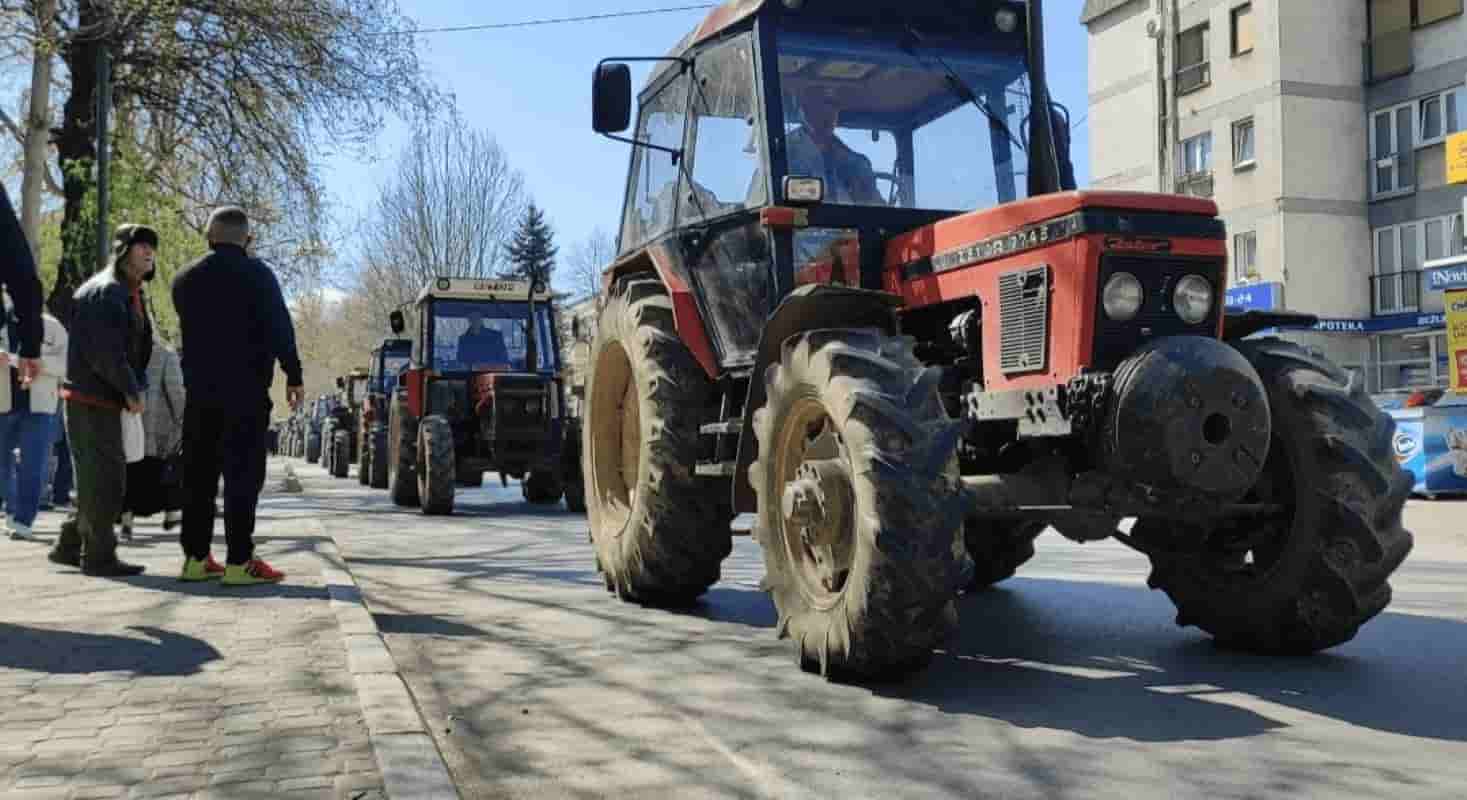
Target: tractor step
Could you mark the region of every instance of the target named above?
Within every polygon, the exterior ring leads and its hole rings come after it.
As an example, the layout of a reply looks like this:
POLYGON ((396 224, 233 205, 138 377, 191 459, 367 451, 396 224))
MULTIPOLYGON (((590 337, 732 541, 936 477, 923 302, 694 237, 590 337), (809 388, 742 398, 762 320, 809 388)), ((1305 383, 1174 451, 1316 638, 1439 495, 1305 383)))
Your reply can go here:
POLYGON ((742 427, 742 419, 737 419, 724 422, 704 424, 700 428, 700 432, 705 435, 735 435, 741 433, 742 427))
POLYGON ((735 474, 737 467, 736 461, 728 461, 727 462, 701 463, 696 466, 696 475, 703 477, 731 477, 735 474))

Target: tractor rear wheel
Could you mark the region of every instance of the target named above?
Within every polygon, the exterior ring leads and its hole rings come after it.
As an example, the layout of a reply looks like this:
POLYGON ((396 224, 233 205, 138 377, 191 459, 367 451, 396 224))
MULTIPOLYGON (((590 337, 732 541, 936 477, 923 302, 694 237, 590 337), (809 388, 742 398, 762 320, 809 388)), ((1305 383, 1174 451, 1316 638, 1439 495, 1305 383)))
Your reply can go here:
POLYGON ((809 331, 786 342, 780 363, 766 372, 767 404, 753 415, 759 451, 748 475, 758 498, 757 536, 765 557, 766 581, 779 615, 778 634, 793 640, 801 666, 827 676, 893 678, 926 665, 935 647, 955 630, 965 504, 955 456, 960 427, 947 416, 938 393, 938 371, 926 368, 912 355, 912 340, 890 338, 876 330, 809 331))
POLYGON ((558 478, 553 472, 546 470, 535 470, 527 474, 522 482, 522 493, 525 500, 531 504, 540 505, 551 505, 559 502, 564 491, 558 478))
POLYGON ((728 482, 698 478, 699 426, 712 394, 712 384, 675 331, 671 301, 657 280, 635 279, 619 285, 603 310, 590 357, 581 453, 589 527, 598 562, 609 587, 620 597, 657 605, 686 605, 705 593, 720 577, 720 564, 732 551, 731 515, 721 500, 729 494, 728 482))
POLYGON ((374 425, 370 430, 362 448, 367 454, 366 459, 368 467, 368 485, 374 489, 389 489, 389 447, 388 432, 386 428, 380 425, 374 425))
POLYGON ((350 462, 350 438, 348 433, 342 429, 334 432, 333 445, 333 451, 331 465, 331 474, 339 479, 348 477, 350 462))
POLYGON ((1008 524, 991 520, 970 518, 964 524, 964 539, 967 552, 973 564, 973 575, 967 585, 968 591, 979 591, 1013 577, 1019 567, 1035 556, 1034 540, 1046 527, 1041 523, 1028 523, 1008 524))
POLYGON ((453 432, 446 419, 438 415, 432 415, 423 419, 419 426, 418 455, 419 462, 418 477, 418 490, 421 512, 427 515, 450 515, 453 511, 457 479, 453 432))
POLYGON ((1271 517, 1227 521, 1199 529, 1141 518, 1131 534, 1149 555, 1154 569, 1148 584, 1165 592, 1178 608, 1178 625, 1197 625, 1224 645, 1263 653, 1304 655, 1344 643, 1388 605, 1392 595, 1388 579, 1413 548, 1413 536, 1402 526, 1402 510, 1413 481, 1396 463, 1393 448, 1395 422, 1372 403, 1360 378, 1344 372, 1315 352, 1277 338, 1237 343, 1264 381, 1271 410, 1273 436, 1260 479, 1242 502, 1278 506, 1286 510, 1271 517))
POLYGON ((307 436, 305 447, 305 458, 308 463, 314 464, 318 462, 321 457, 321 433, 312 433, 307 436))
POLYGON ((388 438, 389 449, 386 461, 389 468, 389 486, 392 501, 398 506, 411 507, 420 505, 417 476, 417 456, 418 424, 408 408, 406 394, 398 393, 393 397, 390 415, 388 438))

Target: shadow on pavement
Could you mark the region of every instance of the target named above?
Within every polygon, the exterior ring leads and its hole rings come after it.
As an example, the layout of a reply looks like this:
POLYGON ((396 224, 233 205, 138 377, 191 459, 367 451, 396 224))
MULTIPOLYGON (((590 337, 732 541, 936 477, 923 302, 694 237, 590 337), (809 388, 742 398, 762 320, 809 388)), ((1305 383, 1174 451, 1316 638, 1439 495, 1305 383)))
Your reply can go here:
POLYGON ((203 640, 154 627, 134 626, 129 628, 156 641, 112 635, 29 627, 0 622, 0 667, 56 674, 80 674, 129 670, 140 675, 161 676, 182 676, 196 674, 202 665, 220 659, 222 654, 203 640))
POLYGON ((1253 709, 1269 703, 1376 730, 1418 737, 1467 742, 1467 688, 1459 667, 1467 661, 1467 624, 1436 618, 1386 612, 1365 626, 1355 641, 1324 653, 1297 658, 1258 656, 1222 649, 1194 629, 1182 630, 1149 624, 1158 610, 1151 593, 1139 587, 1065 580, 1019 578, 1001 588, 961 598, 962 629, 955 641, 937 655, 931 667, 898 687, 876 688, 879 694, 932 704, 945 711, 996 717, 1023 727, 1052 727, 1098 738, 1123 737, 1144 741, 1211 740, 1253 735, 1286 725, 1253 709), (1101 624, 1074 617, 1081 600, 1093 611, 1115 619, 1101 624))
POLYGON ((426 635, 452 637, 484 637, 490 634, 480 628, 442 616, 428 614, 384 613, 373 613, 380 632, 386 634, 426 635))

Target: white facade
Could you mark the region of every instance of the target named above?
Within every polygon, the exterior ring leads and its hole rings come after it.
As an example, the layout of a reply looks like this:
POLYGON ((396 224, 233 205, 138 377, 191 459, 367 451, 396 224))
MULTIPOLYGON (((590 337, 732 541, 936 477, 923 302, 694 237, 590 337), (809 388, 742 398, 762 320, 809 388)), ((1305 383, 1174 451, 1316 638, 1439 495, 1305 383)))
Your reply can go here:
POLYGON ((1321 347, 1339 363, 1361 369, 1372 389, 1445 382, 1445 369, 1434 366, 1439 323, 1411 317, 1441 310, 1441 295, 1417 287, 1428 253, 1447 255, 1464 245, 1458 215, 1467 186, 1446 186, 1442 134, 1452 127, 1467 129, 1467 22, 1460 0, 1087 0, 1082 21, 1089 30, 1091 161, 1094 187, 1211 195, 1229 231, 1230 286, 1278 284, 1283 307, 1329 319, 1328 333, 1297 336, 1321 347), (1407 339, 1427 368, 1414 373, 1393 367, 1407 339))

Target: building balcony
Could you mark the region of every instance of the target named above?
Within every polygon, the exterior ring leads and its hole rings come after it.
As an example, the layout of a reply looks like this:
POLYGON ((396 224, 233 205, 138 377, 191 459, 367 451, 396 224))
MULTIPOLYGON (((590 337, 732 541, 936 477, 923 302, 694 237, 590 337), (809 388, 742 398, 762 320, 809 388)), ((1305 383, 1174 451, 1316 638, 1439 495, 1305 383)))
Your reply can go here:
POLYGON ((1175 192, 1179 194, 1205 198, 1213 198, 1214 190, 1214 177, 1212 172, 1200 172, 1183 175, 1177 179, 1175 192))

